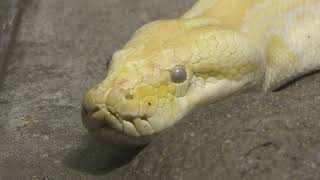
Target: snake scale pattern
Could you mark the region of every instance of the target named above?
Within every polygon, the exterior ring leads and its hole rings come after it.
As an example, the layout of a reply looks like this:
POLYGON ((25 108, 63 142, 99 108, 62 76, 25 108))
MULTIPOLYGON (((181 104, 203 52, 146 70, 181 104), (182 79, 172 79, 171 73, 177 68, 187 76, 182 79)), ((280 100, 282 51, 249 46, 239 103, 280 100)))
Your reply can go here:
POLYGON ((160 20, 149 23, 140 28, 123 48, 114 53, 106 78, 86 93, 82 105, 82 118, 85 126, 91 134, 100 139, 115 143, 135 145, 141 145, 147 143, 153 135, 171 127, 185 116, 193 108, 212 103, 236 93, 250 90, 271 91, 296 78, 320 68, 320 0, 199 0, 192 8, 180 17, 175 19, 160 20))

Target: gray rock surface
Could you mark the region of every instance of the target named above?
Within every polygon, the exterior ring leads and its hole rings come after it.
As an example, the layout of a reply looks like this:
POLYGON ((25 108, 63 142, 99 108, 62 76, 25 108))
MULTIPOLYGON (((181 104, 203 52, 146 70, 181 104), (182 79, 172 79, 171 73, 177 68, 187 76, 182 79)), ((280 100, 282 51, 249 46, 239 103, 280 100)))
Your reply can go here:
POLYGON ((302 79, 277 92, 266 94, 252 93, 235 96, 217 104, 195 110, 179 124, 161 134, 149 145, 140 152, 136 149, 118 149, 109 145, 99 143, 90 138, 81 123, 80 112, 80 102, 85 91, 104 77, 105 65, 114 51, 122 46, 136 29, 147 22, 157 19, 175 17, 185 11, 196 0, 110 0, 106 1, 96 0, 29 0, 18 33, 16 45, 10 56, 6 70, 6 74, 0 94, 0 179, 28 177, 30 179, 192 179, 320 179, 319 169, 320 163, 320 75, 316 74, 302 79))
POLYGON ((50 178, 55 179, 71 179, 104 177, 111 169, 119 167, 138 151, 134 150, 127 151, 116 149, 107 145, 97 143, 87 136, 87 132, 82 126, 80 112, 80 105, 83 95, 87 89, 104 77, 105 65, 115 50, 121 48, 135 30, 145 23, 160 18, 176 17, 191 5, 191 1, 171 0, 110 0, 106 1, 98 0, 28 0, 25 9, 16 38, 16 45, 9 56, 5 79, 2 85, 0 95, 0 179, 17 179, 23 177, 38 179, 50 178))

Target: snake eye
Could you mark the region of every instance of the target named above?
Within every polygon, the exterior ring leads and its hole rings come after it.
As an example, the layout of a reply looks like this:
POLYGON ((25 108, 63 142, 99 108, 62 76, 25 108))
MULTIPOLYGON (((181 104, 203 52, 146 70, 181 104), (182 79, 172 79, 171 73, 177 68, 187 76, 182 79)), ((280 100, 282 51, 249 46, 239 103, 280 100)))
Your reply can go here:
POLYGON ((170 74, 171 76, 171 81, 175 83, 181 83, 185 81, 187 77, 187 73, 184 66, 180 65, 175 66, 173 69, 172 69, 170 74))

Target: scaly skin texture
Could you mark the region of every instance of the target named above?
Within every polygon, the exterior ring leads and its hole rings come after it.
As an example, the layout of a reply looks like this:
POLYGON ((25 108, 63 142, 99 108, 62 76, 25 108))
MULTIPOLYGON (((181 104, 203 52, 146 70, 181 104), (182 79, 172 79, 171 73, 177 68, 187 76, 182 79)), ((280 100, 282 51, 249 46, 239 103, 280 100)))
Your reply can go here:
POLYGON ((153 21, 139 29, 125 46, 114 54, 106 78, 86 93, 83 103, 83 122, 90 133, 97 137, 114 143, 140 145, 148 142, 148 137, 174 125, 192 109, 198 106, 214 102, 238 92, 251 89, 272 90, 297 77, 320 68, 320 0, 199 0, 191 9, 178 19, 153 21), (188 75, 182 83, 174 83, 171 71, 178 66, 183 67, 188 75))

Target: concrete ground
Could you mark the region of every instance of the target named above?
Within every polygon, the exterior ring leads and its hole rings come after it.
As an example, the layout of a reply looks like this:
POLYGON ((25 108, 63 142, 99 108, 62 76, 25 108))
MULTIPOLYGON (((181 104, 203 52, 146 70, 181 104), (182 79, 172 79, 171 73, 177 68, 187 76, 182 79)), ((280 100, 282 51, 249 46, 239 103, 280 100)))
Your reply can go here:
POLYGON ((89 0, 28 0, 19 28, 14 48, 9 55, 5 76, 0 92, 0 179, 140 179, 291 179, 320 179, 320 75, 316 74, 304 78, 277 92, 266 94, 252 93, 235 96, 221 103, 202 108, 194 111, 175 127, 164 132, 143 150, 135 149, 118 149, 107 144, 101 144, 90 138, 81 123, 80 110, 81 99, 85 91, 98 81, 104 78, 105 65, 115 50, 121 48, 135 30, 142 25, 156 19, 176 17, 187 9, 196 0, 89 0))

